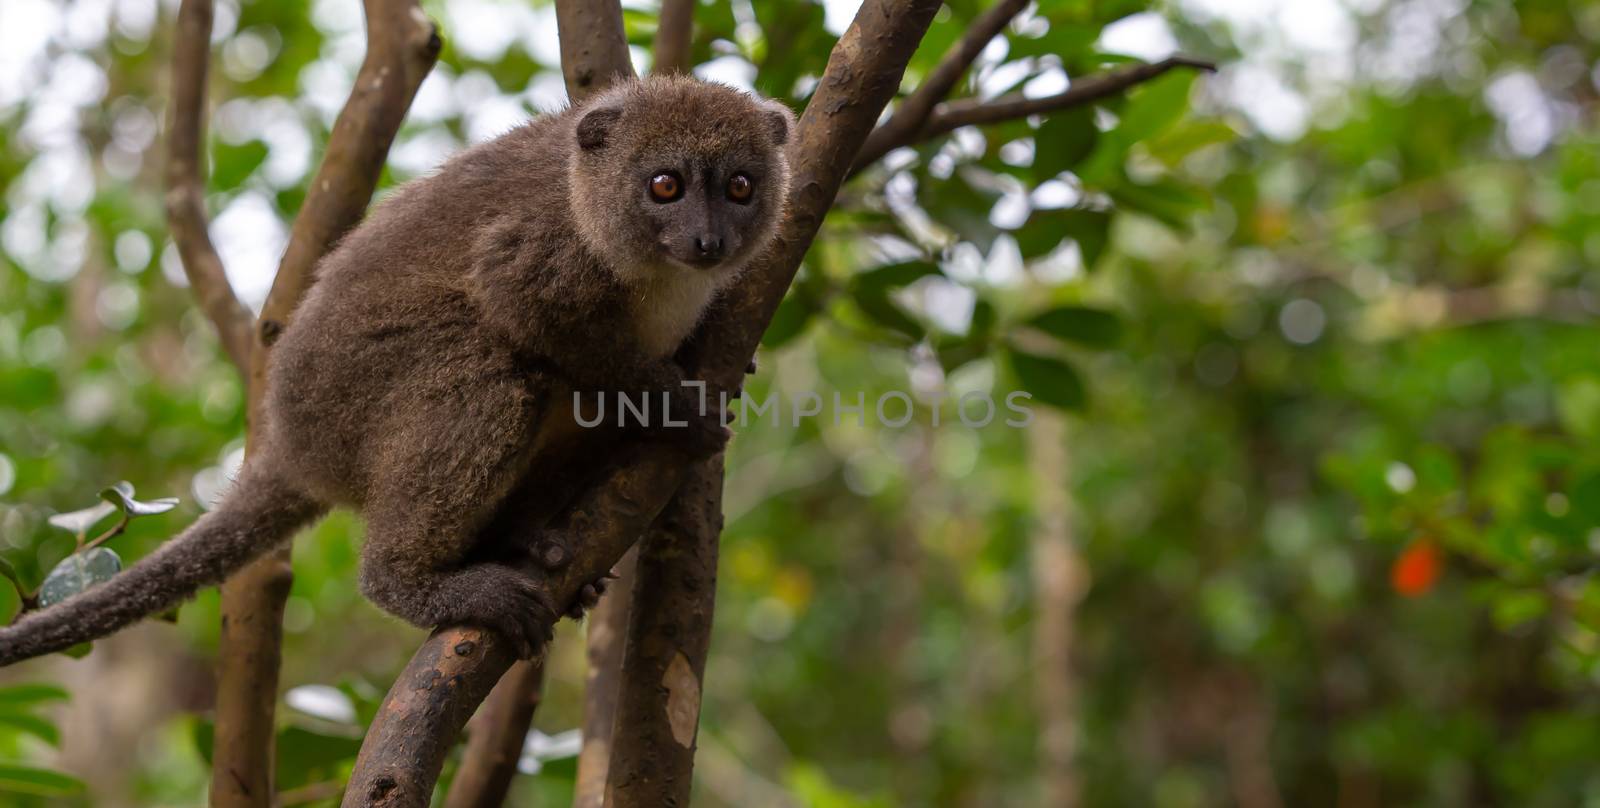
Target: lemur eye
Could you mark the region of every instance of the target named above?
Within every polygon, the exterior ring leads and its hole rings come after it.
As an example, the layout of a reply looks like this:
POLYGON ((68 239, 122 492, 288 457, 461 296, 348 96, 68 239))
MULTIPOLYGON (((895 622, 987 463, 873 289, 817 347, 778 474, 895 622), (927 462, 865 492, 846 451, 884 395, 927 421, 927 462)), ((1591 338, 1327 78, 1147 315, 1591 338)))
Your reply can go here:
POLYGON ((654 201, 661 203, 673 202, 683 195, 683 185, 680 179, 676 174, 669 172, 662 172, 651 178, 649 185, 649 192, 654 201))
POLYGON ((732 175, 727 186, 727 195, 730 200, 741 204, 748 203, 753 195, 753 181, 746 175, 742 173, 732 175))

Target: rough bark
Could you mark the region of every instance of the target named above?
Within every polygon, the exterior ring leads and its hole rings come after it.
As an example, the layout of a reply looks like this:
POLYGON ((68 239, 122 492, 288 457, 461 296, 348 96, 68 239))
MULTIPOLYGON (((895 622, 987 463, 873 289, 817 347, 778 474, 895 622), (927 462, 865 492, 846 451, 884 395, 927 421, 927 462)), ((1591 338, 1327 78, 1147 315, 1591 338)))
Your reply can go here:
POLYGON ((556 0, 556 11, 563 75, 569 96, 575 105, 618 78, 632 77, 634 73, 626 40, 620 4, 614 0, 556 0))
POLYGON ((445 799, 444 808, 496 808, 504 802, 514 776, 528 732, 541 698, 544 674, 542 661, 522 661, 515 664, 492 690, 468 726, 468 739, 462 761, 445 799))
MULTIPOLYGON (((939 0, 867 0, 834 49, 824 75, 796 130, 790 209, 773 248, 746 272, 748 280, 730 300, 729 316, 715 328, 699 375, 722 389, 734 389, 877 116, 894 93, 906 64, 940 5, 939 0)), ((425 806, 445 755, 467 716, 510 665, 511 655, 496 638, 478 629, 451 627, 438 630, 424 643, 388 695, 366 737, 344 801, 344 806, 425 806), (469 639, 477 652, 463 658, 450 650, 469 639)), ((582 585, 607 571, 646 529, 676 491, 690 465, 685 457, 670 445, 656 444, 625 449, 614 470, 553 525, 583 536, 583 552, 549 582, 558 602, 572 603, 582 585)))
POLYGON ((722 510, 723 462, 718 458, 694 467, 668 506, 639 543, 637 576, 622 668, 605 804, 613 808, 650 808, 689 804, 699 715, 712 625, 722 510))
POLYGON ((693 28, 693 12, 695 0, 663 0, 658 19, 658 26, 654 40, 654 57, 653 72, 660 74, 677 73, 688 73, 691 67, 691 52, 693 28))
MULTIPOLYGON (((326 154, 293 227, 290 242, 257 326, 229 287, 221 263, 207 233, 201 151, 212 9, 210 0, 185 0, 180 8, 174 56, 174 101, 168 141, 167 202, 175 243, 202 308, 216 326, 225 349, 247 379, 249 423, 258 423, 266 364, 271 345, 309 285, 312 265, 358 220, 370 200, 389 147, 414 94, 437 55, 440 44, 434 28, 413 0, 367 0, 368 52, 346 106, 335 123, 326 154)), ((267 807, 272 800, 274 718, 281 653, 281 620, 292 577, 286 549, 246 567, 223 585, 211 805, 267 807)))
POLYGON ((586 619, 587 667, 581 748, 577 768, 573 808, 601 808, 605 803, 605 789, 608 776, 618 699, 618 691, 637 572, 638 548, 636 544, 613 569, 617 579, 607 594, 586 619))
POLYGON ((1035 615, 1033 623, 1034 693, 1039 725, 1038 750, 1043 804, 1068 808, 1078 805, 1076 677, 1071 661, 1076 609, 1087 587, 1087 571, 1072 537, 1069 471, 1064 417, 1052 411, 1037 412, 1028 460, 1036 487, 1034 510, 1038 517, 1031 541, 1035 615))
POLYGON ((1078 79, 1066 90, 1055 95, 1033 98, 1015 93, 988 100, 965 98, 943 103, 934 108, 917 128, 899 128, 888 132, 884 126, 875 131, 861 151, 852 172, 857 172, 880 159, 894 149, 925 141, 965 126, 991 124, 1059 111, 1096 102, 1122 93, 1133 87, 1179 67, 1213 71, 1216 67, 1208 62, 1175 55, 1157 62, 1118 68, 1078 79))

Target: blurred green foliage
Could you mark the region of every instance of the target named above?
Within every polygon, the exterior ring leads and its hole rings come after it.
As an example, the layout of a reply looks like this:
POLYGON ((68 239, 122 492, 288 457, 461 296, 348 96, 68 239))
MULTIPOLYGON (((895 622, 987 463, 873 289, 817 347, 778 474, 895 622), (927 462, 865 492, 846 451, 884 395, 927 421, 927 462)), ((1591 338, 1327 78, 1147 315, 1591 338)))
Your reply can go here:
MULTIPOLYGON (((717 621, 699 741, 697 805, 1036 805, 1052 770, 1041 755, 1040 644, 1062 643, 1071 656, 1076 756, 1070 770, 1085 805, 1600 805, 1600 583, 1600 363, 1595 328, 1600 296, 1600 10, 1578 0, 1260 3, 1043 0, 987 51, 959 94, 1052 93, 1079 77, 1164 47, 1223 63, 1214 78, 1179 70, 1096 106, 963 132, 897 152, 847 185, 770 332, 751 396, 866 396, 869 426, 829 410, 796 426, 752 419, 732 449, 717 621), (1070 492, 1070 536, 1088 586, 1065 638, 1038 636, 1041 489, 1070 492), (1040 467, 1034 430, 962 425, 960 397, 1028 391, 1037 418, 1068 409, 1066 468, 1040 467), (900 430, 870 423, 872 402, 899 390, 923 402, 900 430)), ((172 5, 8 0, 0 16, 13 56, 0 89, 0 554, 31 587, 77 546, 47 518, 83 507, 111 480, 183 499, 178 510, 133 521, 114 548, 135 559, 192 520, 238 461, 243 387, 189 297, 162 222, 159 130, 167 98, 172 5)), ((147 626, 81 660, 45 659, 0 675, 0 801, 22 805, 198 805, 208 772, 207 657, 218 630, 214 592, 181 610, 177 629, 147 626)), ((246 301, 257 305, 361 52, 360 6, 352 0, 245 0, 219 3, 210 151, 213 230, 246 301)), ((279 782, 311 804, 327 804, 381 695, 421 636, 364 604, 353 585, 359 521, 337 514, 297 541, 283 682, 293 690, 280 738, 279 782)), ((386 187, 561 101, 550 6, 503 0, 425 2, 447 45, 393 150, 386 187)), ((696 5, 696 63, 802 108, 846 16, 804 0, 712 1, 696 5)), ((582 683, 581 630, 562 626, 537 726, 552 735, 577 725, 582 683)), ((912 89, 985 4, 963 0, 942 10, 902 85, 912 89)), ((570 800, 572 761, 557 757, 516 786, 527 805, 570 800)), ((645 66, 655 10, 630 2, 625 23, 645 66)), ((17 593, 0 585, 0 618, 18 609, 17 593)))

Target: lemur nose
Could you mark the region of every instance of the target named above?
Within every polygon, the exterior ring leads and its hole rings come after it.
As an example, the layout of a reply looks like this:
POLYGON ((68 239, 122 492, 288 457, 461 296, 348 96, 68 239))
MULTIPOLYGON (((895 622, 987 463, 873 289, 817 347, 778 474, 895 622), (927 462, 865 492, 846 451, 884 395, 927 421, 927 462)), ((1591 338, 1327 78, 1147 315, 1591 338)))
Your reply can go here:
POLYGON ((710 258, 719 257, 723 249, 723 241, 720 237, 707 235, 694 237, 694 245, 698 254, 702 257, 710 258))

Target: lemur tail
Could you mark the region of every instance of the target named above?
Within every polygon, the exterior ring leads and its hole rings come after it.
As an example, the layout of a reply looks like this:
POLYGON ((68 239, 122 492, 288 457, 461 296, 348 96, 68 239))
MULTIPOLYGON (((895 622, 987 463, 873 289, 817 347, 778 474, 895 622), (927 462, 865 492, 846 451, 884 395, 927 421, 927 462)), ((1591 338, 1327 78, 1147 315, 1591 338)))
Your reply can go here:
POLYGON ((227 575, 290 538, 296 529, 320 516, 326 509, 252 460, 241 471, 236 483, 221 504, 140 562, 110 579, 54 606, 26 615, 11 626, 0 628, 0 667, 106 636, 144 618, 176 606, 202 588, 220 583, 227 575))

